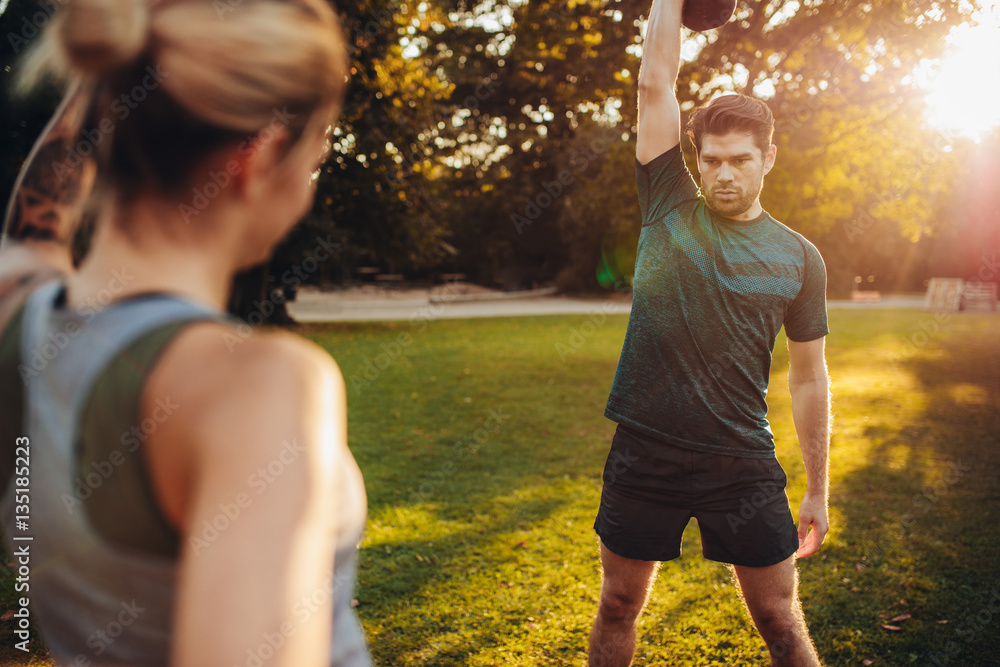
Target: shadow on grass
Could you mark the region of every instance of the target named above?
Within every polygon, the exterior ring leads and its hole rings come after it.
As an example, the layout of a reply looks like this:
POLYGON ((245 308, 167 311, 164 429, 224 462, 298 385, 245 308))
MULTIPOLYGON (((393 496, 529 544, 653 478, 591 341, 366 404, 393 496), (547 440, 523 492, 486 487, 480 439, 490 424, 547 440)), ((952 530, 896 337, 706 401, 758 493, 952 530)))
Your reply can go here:
POLYGON ((518 531, 528 525, 543 522, 570 499, 552 497, 524 502, 511 512, 493 501, 493 491, 470 495, 468 509, 474 516, 488 518, 489 524, 480 528, 472 526, 449 533, 446 537, 386 541, 361 552, 364 593, 378 605, 378 612, 367 619, 378 628, 376 655, 382 658, 379 664, 394 664, 395 659, 406 664, 456 664, 486 647, 505 643, 508 634, 526 623, 530 613, 507 600, 506 589, 517 584, 496 575, 512 562, 544 557, 535 547, 518 540, 518 531), (497 614, 487 622, 480 623, 470 617, 472 610, 455 609, 448 601, 447 591, 453 586, 464 587, 477 584, 481 598, 497 614))
POLYGON ((827 559, 802 561, 804 580, 809 582, 806 610, 817 641, 827 648, 823 656, 832 664, 846 664, 867 656, 882 665, 997 665, 1000 642, 1000 499, 997 489, 1000 437, 1000 343, 997 318, 954 319, 947 333, 927 348, 897 362, 898 384, 885 388, 860 435, 870 444, 865 462, 840 481, 833 502, 843 514, 840 540, 823 550, 827 559))
MULTIPOLYGON (((587 641, 582 619, 562 620, 573 627, 547 642, 534 636, 544 617, 550 625, 559 605, 547 606, 547 597, 572 593, 583 572, 587 577, 587 592, 596 595, 598 561, 595 537, 591 528, 600 493, 600 474, 614 428, 601 414, 606 389, 591 378, 611 378, 607 360, 578 359, 572 372, 582 379, 563 386, 548 383, 562 372, 561 363, 508 351, 496 363, 516 371, 503 379, 470 386, 461 368, 470 367, 473 378, 489 369, 490 359, 457 359, 455 367, 437 355, 434 386, 407 419, 395 420, 374 431, 361 425, 373 423, 372 415, 357 414, 357 455, 369 481, 370 534, 360 555, 359 593, 362 613, 378 664, 445 665, 471 664, 476 654, 501 647, 506 651, 542 651, 557 664, 575 664, 587 641), (472 444, 471 436, 492 407, 500 404, 511 419, 470 456, 461 460, 456 456, 455 441, 472 444), (546 570, 569 552, 580 560, 563 580, 546 570), (564 415, 561 405, 595 405, 594 414, 582 420, 564 415), (452 423, 443 420, 467 394, 475 407, 452 423)), ((424 362, 419 345, 410 350, 410 363, 418 370, 424 362)), ((541 664, 522 656, 520 664, 541 664)))

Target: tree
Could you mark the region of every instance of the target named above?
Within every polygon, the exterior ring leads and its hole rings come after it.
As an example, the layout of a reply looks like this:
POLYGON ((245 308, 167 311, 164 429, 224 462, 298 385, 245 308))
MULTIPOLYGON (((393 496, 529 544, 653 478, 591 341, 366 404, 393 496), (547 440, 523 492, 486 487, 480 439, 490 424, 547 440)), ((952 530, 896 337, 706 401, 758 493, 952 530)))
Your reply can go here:
MULTIPOLYGON (((617 195, 632 192, 632 149, 617 146, 580 158, 581 137, 600 126, 629 146, 634 136, 635 79, 641 52, 639 32, 648 2, 585 1, 564 3, 487 1, 475 4, 445 3, 449 25, 433 37, 439 53, 453 54, 442 62, 445 77, 455 85, 441 116, 454 122, 439 124, 434 138, 444 138, 441 179, 456 178, 447 208, 459 256, 448 262, 513 286, 557 278, 568 287, 593 286, 603 238, 624 226, 620 218, 635 214, 635 206, 617 195), (488 76, 496 81, 498 92, 463 108, 457 102, 470 99, 475 83, 488 76), (554 197, 546 187, 568 170, 570 182, 554 197), (477 163, 475 148, 492 157, 477 163)), ((921 0, 906 2, 771 2, 740 3, 734 20, 717 31, 690 36, 677 92, 686 113, 724 91, 751 91, 768 99, 777 119, 778 165, 768 178, 763 203, 775 216, 814 239, 831 260, 831 286, 847 291, 857 270, 875 271, 883 282, 900 283, 907 273, 895 257, 923 235, 937 233, 943 223, 938 213, 955 184, 964 146, 928 128, 922 118, 922 94, 909 75, 922 60, 938 55, 947 29, 966 17, 956 4, 921 0)))
MULTIPOLYGON (((308 274, 309 281, 353 279, 359 266, 429 278, 436 272, 465 273, 479 282, 515 288, 554 281, 571 289, 596 288, 610 247, 621 265, 638 223, 633 181, 636 81, 641 55, 641 32, 650 0, 355 0, 335 0, 351 47, 352 78, 340 124, 333 138, 334 156, 319 177, 314 210, 279 249, 270 268, 273 277, 308 263, 318 242, 337 243, 337 254, 308 274)), ((914 286, 913 266, 926 266, 925 245, 913 242, 941 233, 951 223, 952 195, 975 146, 932 130, 923 119, 923 95, 911 73, 921 61, 939 56, 947 30, 967 17, 968 5, 946 0, 769 0, 739 3, 734 19, 717 31, 688 35, 677 92, 685 114, 722 92, 745 91, 767 99, 777 118, 778 163, 767 179, 762 202, 775 217, 810 237, 827 256, 833 291, 846 291, 860 272, 875 275, 881 288, 914 286), (907 268, 897 257, 917 252, 907 268)), ((12 11, 29 12, 25 0, 13 0, 4 21, 12 11)), ((628 284, 627 267, 610 284, 628 284)), ((690 165, 695 166, 690 145, 684 145, 690 165)))

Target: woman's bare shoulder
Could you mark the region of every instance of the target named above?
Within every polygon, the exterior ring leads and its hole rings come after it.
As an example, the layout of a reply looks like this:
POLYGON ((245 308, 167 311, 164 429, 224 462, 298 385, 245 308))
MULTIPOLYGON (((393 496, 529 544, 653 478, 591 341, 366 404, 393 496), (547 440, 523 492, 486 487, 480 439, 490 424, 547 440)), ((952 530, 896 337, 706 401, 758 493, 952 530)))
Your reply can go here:
POLYGON ((343 381, 339 369, 330 354, 314 343, 292 333, 277 331, 262 331, 245 326, 236 327, 218 322, 200 322, 185 327, 161 358, 154 373, 158 384, 162 389, 186 395, 201 403, 235 400, 252 404, 262 399, 284 403, 292 396, 316 389, 331 382, 342 385, 343 381))
POLYGON ((290 333, 252 330, 247 336, 247 327, 236 328, 217 322, 191 324, 181 332, 162 355, 149 379, 143 403, 148 406, 169 397, 184 417, 171 430, 187 441, 209 441, 214 449, 223 440, 231 442, 233 447, 245 447, 256 441, 266 448, 268 440, 298 437, 307 442, 320 442, 319 432, 341 432, 346 421, 346 391, 341 373, 331 356, 315 343, 290 333))

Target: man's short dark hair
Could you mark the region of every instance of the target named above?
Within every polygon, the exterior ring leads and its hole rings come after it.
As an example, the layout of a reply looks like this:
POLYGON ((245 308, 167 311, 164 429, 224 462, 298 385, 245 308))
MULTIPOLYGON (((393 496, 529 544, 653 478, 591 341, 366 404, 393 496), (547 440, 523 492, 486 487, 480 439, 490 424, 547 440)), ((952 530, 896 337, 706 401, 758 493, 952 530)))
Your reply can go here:
POLYGON ((703 136, 707 134, 720 135, 737 132, 750 134, 762 153, 766 153, 771 143, 774 127, 774 120, 771 110, 763 101, 741 94, 719 96, 693 112, 687 124, 686 133, 691 139, 700 154, 703 136))

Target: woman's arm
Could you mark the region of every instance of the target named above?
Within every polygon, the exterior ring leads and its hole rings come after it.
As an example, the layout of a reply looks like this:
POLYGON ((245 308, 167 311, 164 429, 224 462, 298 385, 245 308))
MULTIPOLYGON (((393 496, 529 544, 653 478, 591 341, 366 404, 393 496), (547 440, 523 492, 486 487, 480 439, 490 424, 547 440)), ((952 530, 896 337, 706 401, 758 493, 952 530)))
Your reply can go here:
POLYGON ((346 401, 342 374, 325 351, 296 337, 255 335, 235 346, 226 345, 227 330, 217 325, 194 325, 171 346, 151 378, 143 401, 150 406, 168 397, 177 408, 148 441, 149 463, 162 506, 184 535, 171 665, 177 666, 246 664, 252 655, 271 655, 268 665, 296 667, 316 666, 327 663, 331 638, 332 569, 335 546, 334 522, 339 511, 335 499, 340 448, 346 447, 346 401))

